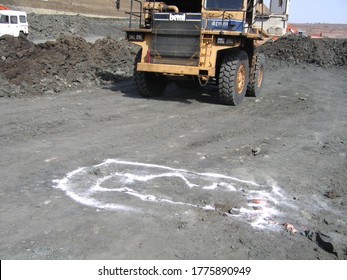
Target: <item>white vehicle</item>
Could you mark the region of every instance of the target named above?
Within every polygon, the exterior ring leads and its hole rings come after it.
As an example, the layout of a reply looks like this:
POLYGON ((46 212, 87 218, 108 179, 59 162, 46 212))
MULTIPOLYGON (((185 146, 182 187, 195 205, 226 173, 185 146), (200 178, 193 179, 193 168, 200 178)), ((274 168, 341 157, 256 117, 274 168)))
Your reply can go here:
POLYGON ((22 33, 26 35, 28 34, 28 27, 27 16, 26 12, 21 11, 5 10, 0 10, 0 36, 7 35, 11 35, 17 37, 18 37, 20 33, 22 33))

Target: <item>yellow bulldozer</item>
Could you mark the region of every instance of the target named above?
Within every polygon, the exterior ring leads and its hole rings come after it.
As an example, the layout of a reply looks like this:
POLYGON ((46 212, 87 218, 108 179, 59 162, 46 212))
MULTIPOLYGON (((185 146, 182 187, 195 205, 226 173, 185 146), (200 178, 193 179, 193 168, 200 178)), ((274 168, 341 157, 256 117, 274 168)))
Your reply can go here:
MULTIPOLYGON (((144 97, 156 97, 162 95, 169 83, 173 82, 180 87, 201 87, 211 84, 216 85, 220 102, 227 105, 240 105, 246 96, 259 96, 263 84, 265 64, 265 55, 256 51, 257 47, 273 37, 278 37, 284 35, 287 29, 289 0, 271 0, 267 1, 259 0, 178 0, 152 1, 130 0, 129 27, 125 30, 128 41, 141 47, 134 60, 134 77, 139 94, 144 97)), ((116 7, 120 6, 119 0, 116 7)))

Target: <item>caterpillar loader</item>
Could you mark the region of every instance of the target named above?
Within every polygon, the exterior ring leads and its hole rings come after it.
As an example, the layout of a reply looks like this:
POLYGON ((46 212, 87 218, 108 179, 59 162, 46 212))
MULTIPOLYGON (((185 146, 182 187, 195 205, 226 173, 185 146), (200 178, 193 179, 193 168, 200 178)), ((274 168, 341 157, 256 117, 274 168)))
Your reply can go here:
MULTIPOLYGON (((246 96, 259 96, 263 84, 265 64, 265 58, 263 54, 256 52, 256 48, 274 36, 278 37, 284 35, 287 29, 289 0, 270 0, 269 9, 263 0, 176 0, 152 1, 130 0, 129 28, 125 29, 127 40, 141 48, 135 58, 134 65, 134 77, 139 94, 144 97, 156 97, 162 95, 168 84, 174 81, 178 87, 200 87, 210 84, 217 85, 220 102, 227 105, 240 105, 246 96)), ((118 9, 120 5, 120 0, 116 0, 118 9)))

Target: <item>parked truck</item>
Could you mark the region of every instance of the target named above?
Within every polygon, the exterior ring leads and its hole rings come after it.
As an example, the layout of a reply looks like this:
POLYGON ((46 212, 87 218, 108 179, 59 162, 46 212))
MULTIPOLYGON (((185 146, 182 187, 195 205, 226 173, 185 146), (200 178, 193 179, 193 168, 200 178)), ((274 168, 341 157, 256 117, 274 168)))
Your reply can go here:
MULTIPOLYGON (((246 96, 259 96, 263 84, 265 64, 265 58, 263 54, 256 51, 256 48, 274 36, 278 37, 284 35, 287 29, 289 0, 270 0, 269 7, 261 0, 165 0, 165 2, 153 1, 130 0, 129 27, 125 30, 128 41, 140 47, 134 62, 134 77, 139 94, 144 97, 156 97, 162 95, 168 84, 173 81, 180 87, 201 87, 211 84, 216 85, 220 102, 227 105, 240 105, 246 96)), ((118 9, 121 3, 117 0, 118 9)))

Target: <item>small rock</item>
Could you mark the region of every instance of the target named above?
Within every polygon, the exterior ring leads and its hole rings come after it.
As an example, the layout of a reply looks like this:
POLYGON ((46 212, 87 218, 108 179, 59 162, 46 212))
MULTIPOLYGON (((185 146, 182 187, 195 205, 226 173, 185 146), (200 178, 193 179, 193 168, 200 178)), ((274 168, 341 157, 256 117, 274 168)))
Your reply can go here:
POLYGON ((261 151, 261 148, 259 147, 256 147, 252 148, 252 154, 253 156, 257 156, 261 151))
POLYGON ((319 231, 315 232, 317 231, 307 230, 309 229, 305 230, 305 234, 309 239, 317 244, 318 244, 319 247, 328 252, 335 255, 337 258, 338 256, 336 250, 330 237, 330 236, 327 235, 319 231))
POLYGON ((228 212, 229 214, 230 209, 234 208, 231 205, 227 204, 219 203, 215 203, 214 206, 216 211, 223 213, 228 212))
POLYGON ((330 237, 322 233, 318 232, 316 232, 316 243, 323 249, 328 252, 333 254, 337 256, 337 252, 336 254, 333 244, 330 241, 330 237))
POLYGON ((227 212, 232 215, 239 215, 240 213, 240 209, 234 208, 231 209, 227 212))
POLYGON ((17 52, 16 55, 18 58, 22 58, 24 56, 23 52, 17 52))
POLYGON ((324 196, 331 199, 334 199, 341 196, 334 190, 330 191, 328 191, 324 193, 324 196))
POLYGON ((326 225, 329 225, 333 223, 329 220, 330 219, 325 218, 323 220, 326 225))
POLYGON ((343 206, 347 207, 347 198, 344 198, 341 202, 340 204, 343 206))
POLYGON ((299 97, 299 100, 304 101, 306 101, 308 99, 304 97, 299 97))

